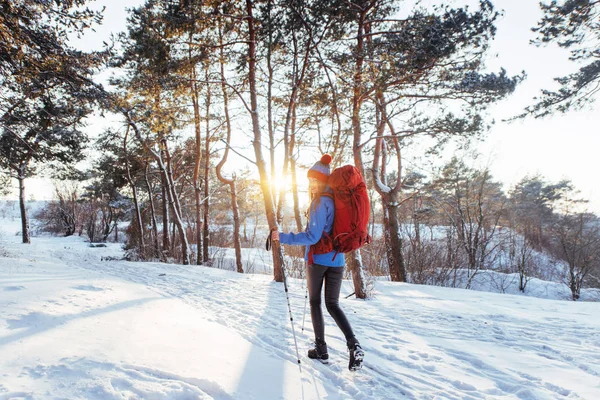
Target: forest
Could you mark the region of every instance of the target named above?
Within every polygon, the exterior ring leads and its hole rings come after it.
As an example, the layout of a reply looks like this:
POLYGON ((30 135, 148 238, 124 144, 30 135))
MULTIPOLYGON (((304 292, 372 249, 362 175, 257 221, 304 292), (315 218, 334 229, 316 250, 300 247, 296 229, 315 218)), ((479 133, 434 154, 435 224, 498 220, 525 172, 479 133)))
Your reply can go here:
MULTIPOLYGON (((306 170, 324 153, 332 154, 334 167, 352 163, 364 174, 371 200, 370 244, 345 256, 356 298, 368 298, 373 279, 468 288, 473 278, 488 271, 511 274, 523 292, 532 278, 564 282, 576 301, 583 287, 600 288, 600 221, 569 180, 550 182, 543 175, 527 176, 508 190, 488 170, 476 164, 469 146, 484 136, 493 122, 487 111, 491 105, 510 97, 526 75, 487 70, 484 60, 496 32, 495 24, 500 15, 492 1, 480 0, 476 7, 424 6, 401 0, 268 0, 252 1, 149 0, 129 12, 126 29, 95 53, 79 51, 69 43, 110 16, 87 8, 86 0, 0 0, 0 192, 8 192, 12 181, 18 182, 23 243, 30 243, 33 232, 87 236, 90 242, 123 241, 128 260, 216 266, 219 248, 234 248, 238 273, 246 273, 241 248, 263 247, 269 229, 301 231, 306 223, 306 170), (26 180, 41 175, 55 181, 55 199, 36 215, 27 215, 26 180), (450 145, 460 150, 447 162, 431 168, 408 162, 405 155, 420 148, 422 157, 435 161, 450 145), (89 135, 86 124, 91 115, 114 116, 120 121, 97 137, 89 135), (99 79, 100 72, 112 72, 106 83, 99 79)), ((553 113, 569 112, 592 102, 600 87, 600 3, 588 0, 541 3, 543 17, 533 29, 538 37, 532 46, 553 43, 568 49, 576 65, 570 75, 557 78, 561 90, 547 90, 517 118, 540 118, 553 113)), ((302 275, 301 250, 272 243, 273 280, 302 275)))

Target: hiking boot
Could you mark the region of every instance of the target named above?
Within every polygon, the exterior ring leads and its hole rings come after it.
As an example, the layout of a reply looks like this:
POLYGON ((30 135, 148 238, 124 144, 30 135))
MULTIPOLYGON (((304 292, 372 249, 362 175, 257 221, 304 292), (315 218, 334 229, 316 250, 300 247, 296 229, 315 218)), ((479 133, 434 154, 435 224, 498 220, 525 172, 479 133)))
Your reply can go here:
POLYGON ((309 349, 308 352, 308 357, 311 359, 315 359, 320 361, 324 364, 328 364, 328 354, 327 347, 326 343, 322 342, 315 342, 315 346, 313 349, 309 349))
POLYGON ((349 365, 348 367, 350 371, 355 371, 361 369, 363 361, 364 356, 364 352, 358 341, 354 338, 347 342, 349 353, 349 365))

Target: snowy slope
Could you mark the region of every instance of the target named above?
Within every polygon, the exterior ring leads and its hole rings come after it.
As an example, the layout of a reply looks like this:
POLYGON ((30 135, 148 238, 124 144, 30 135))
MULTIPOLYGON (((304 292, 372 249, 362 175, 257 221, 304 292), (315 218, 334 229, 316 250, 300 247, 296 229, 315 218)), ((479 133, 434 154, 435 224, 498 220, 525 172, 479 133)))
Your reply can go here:
POLYGON ((392 399, 600 399, 600 303, 564 301, 377 281, 375 300, 365 301, 344 298, 352 289, 350 282, 343 284, 342 305, 366 351, 364 370, 352 373, 348 369, 343 337, 328 316, 326 330, 332 363, 327 367, 304 357, 312 336, 309 315, 301 332, 305 290, 302 280, 290 280, 289 287, 302 370, 298 366, 283 285, 266 275, 242 275, 222 270, 202 267, 100 260, 103 256, 119 257, 122 251, 114 243, 105 248, 91 248, 80 238, 36 237, 31 245, 19 245, 19 220, 0 220, 0 399, 26 398, 37 399, 392 399))

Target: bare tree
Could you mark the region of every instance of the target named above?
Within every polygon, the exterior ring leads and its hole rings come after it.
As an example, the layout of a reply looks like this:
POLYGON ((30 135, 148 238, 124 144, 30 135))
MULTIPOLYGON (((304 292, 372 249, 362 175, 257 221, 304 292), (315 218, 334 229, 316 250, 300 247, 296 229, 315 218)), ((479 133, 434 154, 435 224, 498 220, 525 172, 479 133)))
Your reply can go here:
POLYGON ((562 280, 569 288, 574 301, 579 299, 586 280, 591 273, 599 268, 600 264, 600 219, 592 213, 578 212, 580 213, 567 213, 557 215, 555 222, 552 226, 552 230, 556 244, 554 254, 566 262, 566 268, 563 275, 562 280))
POLYGON ((432 182, 437 189, 434 195, 447 216, 450 224, 455 228, 458 241, 466 257, 467 277, 466 288, 470 288, 471 282, 481 269, 488 269, 492 264, 500 244, 497 236, 498 223, 501 217, 506 200, 501 189, 500 184, 492 181, 488 169, 478 170, 469 168, 460 160, 454 158, 442 169, 441 177, 432 182))
POLYGON ((50 202, 36 215, 36 219, 41 222, 43 231, 70 236, 76 233, 81 224, 81 205, 79 201, 79 192, 80 194, 79 182, 75 181, 62 181, 64 182, 54 181, 54 187, 56 199, 50 202))

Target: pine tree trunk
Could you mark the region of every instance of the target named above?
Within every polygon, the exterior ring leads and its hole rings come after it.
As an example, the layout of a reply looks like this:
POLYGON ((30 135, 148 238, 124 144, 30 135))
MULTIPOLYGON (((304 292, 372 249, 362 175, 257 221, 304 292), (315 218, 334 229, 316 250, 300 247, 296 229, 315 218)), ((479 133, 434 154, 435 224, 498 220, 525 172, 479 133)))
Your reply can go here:
POLYGON ((384 211, 384 239, 389 272, 392 281, 406 282, 407 275, 402 250, 402 241, 400 235, 400 226, 398 218, 398 211, 399 203, 397 199, 402 187, 402 161, 400 148, 395 134, 395 130, 387 117, 384 94, 381 90, 376 90, 376 97, 377 102, 376 119, 377 138, 375 144, 373 160, 372 175, 375 188, 381 198, 384 211), (383 139, 386 125, 391 131, 390 137, 396 148, 397 174, 395 182, 388 187, 386 182, 387 146, 383 139))
MULTIPOLYGON (((199 179, 200 167, 202 159, 201 135, 199 103, 199 91, 197 83, 195 66, 193 66, 191 71, 192 87, 191 92, 194 116, 195 142, 196 147, 195 162, 193 180, 195 204, 196 244, 196 264, 201 265, 203 260, 202 253, 202 233, 201 229, 202 225, 201 212, 201 185, 199 179)), ((191 58, 191 44, 189 57, 191 58)))
MULTIPOLYGON (((226 85, 225 77, 222 32, 222 28, 219 22, 219 25, 220 59, 221 87, 223 98, 223 103, 226 127, 226 146, 223 157, 216 167, 217 178, 223 183, 229 185, 231 196, 231 202, 234 225, 233 239, 236 258, 237 273, 244 273, 242 260, 240 236, 240 219, 235 179, 228 179, 223 176, 221 170, 227 160, 232 131, 231 126, 231 121, 229 113, 229 98, 226 85)), ((244 219, 244 237, 246 237, 245 217, 244 219)))
POLYGON ((162 238, 163 252, 166 251, 170 253, 171 241, 169 230, 170 219, 168 202, 167 187, 167 183, 164 175, 161 169, 161 181, 162 215, 162 221, 163 225, 162 230, 162 238))
MULTIPOLYGON (((208 264, 210 259, 209 254, 209 232, 210 198, 209 185, 210 173, 209 175, 210 167, 210 123, 211 90, 210 85, 207 85, 206 104, 206 118, 204 159, 204 188, 203 211, 204 212, 203 219, 203 263, 208 264)), ((209 79, 209 74, 208 67, 205 68, 205 78, 207 82, 209 79)))
POLYGON ((399 224, 397 210, 397 203, 394 198, 386 200, 388 223, 384 224, 386 244, 386 251, 391 280, 399 282, 407 282, 407 276, 402 251, 402 241, 399 234, 399 224))
MULTIPOLYGON (((364 28, 365 12, 361 13, 358 23, 357 42, 353 88, 352 107, 352 113, 351 117, 353 137, 353 154, 355 166, 361 173, 364 178, 364 168, 362 160, 361 147, 360 148, 362 132, 361 128, 360 111, 363 100, 362 101, 363 79, 362 81, 364 56, 363 52, 364 44, 364 36, 363 38, 364 28)), ((358 250, 349 253, 349 266, 352 273, 356 298, 365 299, 366 295, 362 259, 358 250)))
POLYGON ((296 146, 296 107, 294 107, 293 111, 291 127, 291 131, 289 147, 290 172, 291 176, 293 197, 294 217, 296 224, 296 228, 298 232, 303 230, 302 222, 299 207, 299 201, 298 194, 297 177, 296 162, 294 154, 294 150, 296 146))
POLYGON ((235 182, 230 183, 230 185, 232 210, 233 214, 234 226, 234 235, 233 233, 234 246, 236 257, 236 262, 237 272, 244 273, 242 261, 241 247, 240 238, 240 220, 235 182))
POLYGON ((19 189, 19 201, 21 218, 22 232, 22 243, 28 244, 31 243, 30 236, 29 228, 29 224, 26 207, 25 186, 24 182, 25 180, 24 171, 25 167, 21 167, 18 175, 19 189))
MULTIPOLYGON (((305 75, 310 62, 309 58, 312 53, 311 40, 312 34, 308 37, 301 63, 301 68, 299 65, 299 56, 298 41, 294 30, 293 33, 293 51, 294 55, 293 59, 292 86, 284 128, 284 145, 285 149, 283 175, 286 179, 289 171, 291 171, 292 183, 292 189, 294 197, 294 217, 298 231, 302 231, 302 224, 298 204, 298 192, 296 176, 296 165, 294 157, 294 150, 296 143, 296 114, 299 92, 304 80, 305 75)), ((282 209, 285 203, 285 197, 286 189, 284 185, 280 190, 280 195, 278 207, 278 221, 282 221, 282 209)))
POLYGON ((291 159, 291 170, 292 184, 292 188, 294 207, 294 216, 296 224, 296 228, 298 232, 303 231, 303 227, 301 215, 299 205, 299 197, 298 192, 297 177, 296 162, 294 156, 291 159))
POLYGON ((154 246, 153 255, 155 257, 160 257, 160 249, 158 239, 158 234, 156 217, 156 213, 155 209, 153 192, 148 178, 148 163, 146 163, 144 177, 146 185, 148 191, 151 214, 152 228, 152 233, 151 231, 153 246, 154 246))
MULTIPOLYGON (((294 110, 296 106, 296 100, 298 91, 297 72, 297 50, 295 36, 294 37, 294 60, 292 68, 292 83, 291 81, 292 90, 288 104, 288 108, 284 125, 283 136, 284 155, 282 175, 283 180, 287 178, 290 162, 291 151, 290 146, 290 127, 294 110)), ((285 205, 286 189, 285 185, 282 185, 279 189, 279 197, 277 205, 277 223, 282 225, 283 219, 283 209, 285 205)))
POLYGON ((203 248, 202 245, 202 207, 201 192, 200 187, 196 186, 194 189, 195 209, 195 223, 196 227, 195 231, 196 241, 196 265, 202 265, 203 258, 202 255, 203 248))
POLYGON ((363 272, 363 266, 362 259, 361 255, 359 251, 352 251, 347 262, 348 266, 351 272, 352 277, 354 284, 354 289, 356 298, 363 299, 367 298, 365 279, 363 272))
MULTIPOLYGON (((253 16, 253 9, 254 5, 252 0, 246 0, 246 8, 247 14, 246 18, 248 29, 248 80, 250 88, 250 110, 254 139, 253 144, 257 167, 259 172, 262 194, 263 194, 266 216, 268 223, 270 229, 279 229, 276 220, 274 204, 265 163, 262 152, 262 142, 258 111, 258 104, 256 82, 256 45, 257 41, 256 37, 255 22, 253 16)), ((274 276, 274 280, 278 282, 283 282, 284 277, 283 272, 283 252, 279 241, 274 241, 272 247, 274 276)))
POLYGON ((136 219, 137 226, 139 233, 139 242, 138 244, 142 255, 142 259, 146 259, 146 249, 144 239, 144 233, 141 214, 139 205, 136 185, 134 183, 131 174, 128 160, 127 145, 127 141, 130 127, 128 125, 125 135, 123 143, 123 148, 125 159, 124 159, 126 170, 126 178, 132 190, 136 219))
MULTIPOLYGON (((166 166, 162 165, 162 169, 166 179, 167 185, 167 192, 173 213, 174 217, 174 223, 179 235, 181 241, 182 261, 184 265, 190 265, 189 246, 185 229, 182 218, 182 214, 179 199, 173 178, 170 153, 165 139, 163 139, 162 144, 164 146, 167 162, 166 166)), ((162 162, 162 159, 157 161, 162 162)))
MULTIPOLYGON (((274 69, 272 63, 273 35, 273 29, 269 29, 266 58, 267 68, 267 124, 269 139, 270 172, 273 179, 276 175, 275 152, 275 139, 273 123, 273 83, 274 69)), ((271 13, 273 0, 267 0, 267 22, 270 27, 273 23, 271 13)), ((276 198, 275 185, 271 185, 271 195, 274 200, 276 198)))

